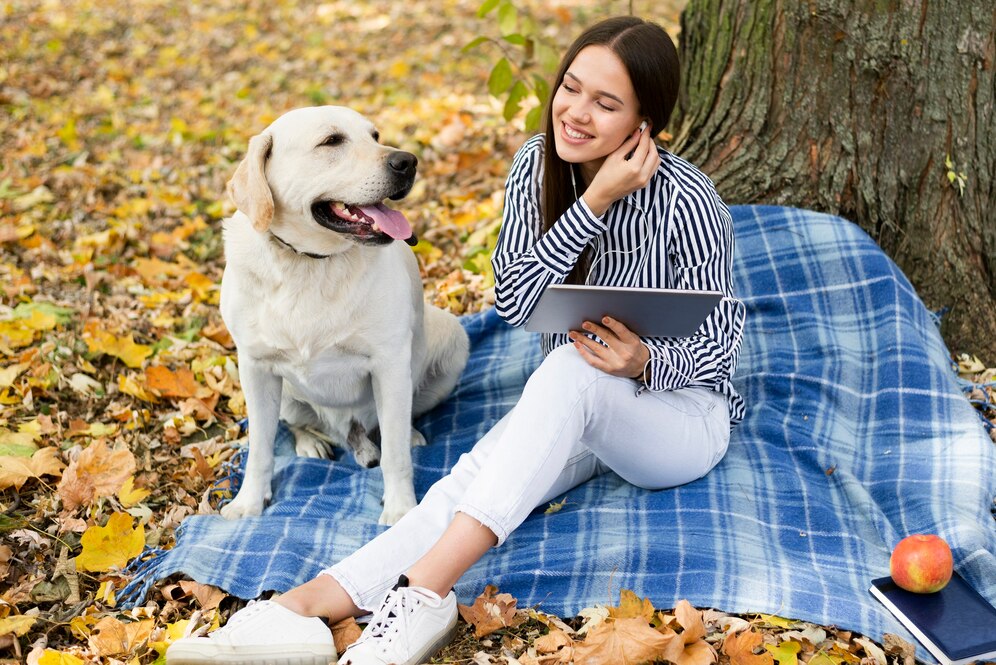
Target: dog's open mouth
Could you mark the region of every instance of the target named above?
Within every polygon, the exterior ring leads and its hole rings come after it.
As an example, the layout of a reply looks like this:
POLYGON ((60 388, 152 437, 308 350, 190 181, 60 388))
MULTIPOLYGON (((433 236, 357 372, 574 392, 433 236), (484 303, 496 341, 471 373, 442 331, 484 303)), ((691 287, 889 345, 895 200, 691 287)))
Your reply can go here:
POLYGON ((418 241, 406 217, 399 211, 388 207, 381 203, 370 205, 351 205, 336 201, 317 201, 312 206, 312 215, 319 224, 334 231, 351 235, 364 244, 386 244, 396 239, 403 241, 412 246, 416 245, 418 241))

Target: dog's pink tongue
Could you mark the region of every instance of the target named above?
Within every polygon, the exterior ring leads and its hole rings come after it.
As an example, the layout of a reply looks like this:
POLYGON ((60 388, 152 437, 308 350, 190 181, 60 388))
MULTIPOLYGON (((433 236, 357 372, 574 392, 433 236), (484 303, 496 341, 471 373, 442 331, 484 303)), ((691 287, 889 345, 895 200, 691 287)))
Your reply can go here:
POLYGON ((381 203, 371 206, 361 206, 360 210, 375 221, 380 230, 395 239, 404 240, 412 236, 412 229, 406 217, 399 211, 390 208, 381 203))

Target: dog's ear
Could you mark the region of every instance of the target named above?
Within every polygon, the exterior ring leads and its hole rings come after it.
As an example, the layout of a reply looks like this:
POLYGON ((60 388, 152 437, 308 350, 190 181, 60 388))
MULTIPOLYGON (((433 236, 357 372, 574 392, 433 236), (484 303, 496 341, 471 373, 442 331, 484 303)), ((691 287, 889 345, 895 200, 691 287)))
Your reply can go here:
POLYGON ((272 137, 269 133, 253 136, 249 142, 248 152, 227 184, 227 193, 239 210, 246 214, 250 219, 254 228, 259 232, 264 232, 269 228, 274 212, 274 204, 271 191, 265 174, 265 165, 272 148, 272 137))

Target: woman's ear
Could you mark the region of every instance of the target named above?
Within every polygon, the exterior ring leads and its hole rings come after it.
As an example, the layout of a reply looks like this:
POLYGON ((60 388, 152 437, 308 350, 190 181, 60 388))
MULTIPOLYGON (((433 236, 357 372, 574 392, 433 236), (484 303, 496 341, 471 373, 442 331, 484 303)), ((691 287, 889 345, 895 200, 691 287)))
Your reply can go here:
POLYGON ((249 217, 255 230, 262 233, 269 228, 274 212, 274 203, 265 173, 265 165, 272 148, 272 136, 268 134, 262 134, 251 137, 246 155, 227 184, 227 192, 237 208, 249 217))

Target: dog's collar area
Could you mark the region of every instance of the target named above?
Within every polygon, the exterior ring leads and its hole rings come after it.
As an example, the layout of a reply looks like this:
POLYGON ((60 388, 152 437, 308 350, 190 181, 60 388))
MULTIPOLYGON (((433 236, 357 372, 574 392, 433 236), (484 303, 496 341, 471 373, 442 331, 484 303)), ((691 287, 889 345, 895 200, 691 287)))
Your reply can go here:
POLYGON ((300 255, 315 259, 322 259, 329 258, 334 255, 324 255, 301 251, 272 232, 270 230, 270 236, 278 242, 278 243, 300 255))

